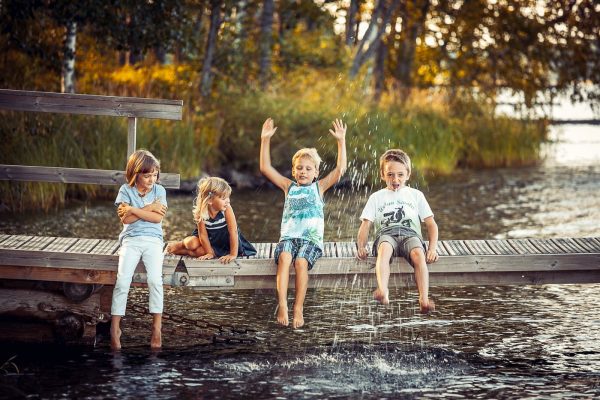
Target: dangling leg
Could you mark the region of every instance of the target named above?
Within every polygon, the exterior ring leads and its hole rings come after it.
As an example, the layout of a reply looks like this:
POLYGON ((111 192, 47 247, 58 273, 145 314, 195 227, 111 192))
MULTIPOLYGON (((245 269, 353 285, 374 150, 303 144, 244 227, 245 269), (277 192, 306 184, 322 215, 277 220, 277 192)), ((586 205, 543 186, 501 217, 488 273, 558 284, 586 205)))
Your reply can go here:
POLYGON ((288 252, 283 252, 279 255, 278 262, 277 275, 276 279, 278 302, 277 320, 280 325, 289 326, 289 321, 287 299, 287 295, 289 283, 289 278, 290 266, 292 262, 292 255, 288 252))
POLYGON ((376 272, 378 287, 373 293, 373 298, 383 305, 389 304, 389 289, 388 289, 390 273, 390 260, 393 254, 394 249, 389 242, 381 242, 378 247, 377 253, 376 266, 375 268, 376 272))
POLYGON ((424 314, 435 310, 435 304, 433 300, 428 297, 429 281, 429 275, 424 252, 422 248, 413 248, 410 252, 410 257, 415 270, 415 279, 419 295, 420 312, 424 314))
POLYGON ((153 321, 150 345, 151 349, 159 349, 162 345, 162 320, 163 304, 164 300, 162 272, 163 268, 163 254, 159 251, 162 246, 162 241, 159 245, 155 241, 150 240, 147 245, 142 257, 147 273, 147 282, 149 293, 149 311, 153 316, 153 321))
POLYGON ((304 324, 303 311, 303 307, 307 291, 308 283, 308 261, 303 258, 297 258, 294 264, 295 268, 295 297, 293 309, 293 320, 292 327, 295 329, 302 327, 304 324))
POLYGON ((125 314, 128 295, 133 275, 141 255, 140 249, 133 243, 133 239, 124 239, 121 245, 118 266, 117 277, 113 292, 111 310, 111 348, 115 350, 121 350, 121 345, 120 338, 122 333, 120 327, 121 319, 125 314))

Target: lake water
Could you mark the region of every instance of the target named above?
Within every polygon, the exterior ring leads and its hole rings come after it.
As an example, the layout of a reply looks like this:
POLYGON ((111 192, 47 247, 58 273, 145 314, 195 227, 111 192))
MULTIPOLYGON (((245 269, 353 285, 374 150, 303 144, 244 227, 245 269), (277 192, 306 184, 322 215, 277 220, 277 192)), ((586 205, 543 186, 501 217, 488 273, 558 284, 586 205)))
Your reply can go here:
MULTIPOLYGON (((600 319, 595 305, 600 302, 600 285, 546 285, 503 287, 431 287, 438 309, 427 317, 419 314, 415 287, 392 290, 390 306, 380 306, 372 300, 370 290, 332 289, 309 289, 305 306, 306 327, 295 331, 275 324, 275 293, 247 291, 197 291, 182 288, 165 290, 165 311, 188 317, 185 322, 164 321, 164 349, 156 354, 148 350, 150 318, 131 309, 123 322, 123 352, 112 354, 105 336, 94 349, 0 346, 0 364, 13 356, 21 374, 0 374, 0 397, 57 398, 291 398, 590 398, 600 396, 600 319), (217 332, 221 326, 225 339, 214 344, 206 334, 217 332)), ((545 161, 539 166, 525 168, 462 171, 418 185, 426 194, 439 225, 441 239, 543 238, 600 236, 600 127, 567 125, 552 128, 553 143, 545 148, 545 161)), ((76 205, 50 215, 3 216, 0 227, 2 233, 115 238, 120 228, 110 201, 76 205)), ((277 241, 283 196, 267 187, 253 192, 234 192, 231 201, 244 234, 252 241, 277 241)), ((358 216, 372 188, 359 190, 340 189, 327 194, 326 240, 353 240, 359 225, 358 216)), ((191 230, 191 196, 169 195, 170 210, 164 225, 167 240, 181 238, 191 230)), ((132 289, 130 304, 147 304, 145 289, 132 289)))

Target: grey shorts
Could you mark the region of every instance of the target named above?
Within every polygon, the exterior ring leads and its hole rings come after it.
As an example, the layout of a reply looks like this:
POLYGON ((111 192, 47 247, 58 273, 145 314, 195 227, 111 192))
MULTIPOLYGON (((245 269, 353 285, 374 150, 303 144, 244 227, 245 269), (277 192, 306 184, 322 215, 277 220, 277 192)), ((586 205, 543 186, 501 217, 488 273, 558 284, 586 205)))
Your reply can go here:
POLYGON ((410 252, 415 248, 421 248, 425 253, 426 251, 425 243, 417 236, 389 235, 384 234, 375 241, 373 245, 373 255, 376 256, 379 245, 383 242, 390 243, 394 250, 392 256, 399 256, 404 258, 408 261, 410 265, 414 267, 410 258, 410 252))
POLYGON ((292 256, 292 265, 297 258, 303 258, 307 260, 308 264, 308 270, 311 270, 318 258, 322 257, 322 250, 310 241, 302 239, 288 239, 282 241, 277 244, 274 255, 276 265, 277 264, 280 254, 284 252, 289 252, 292 256))

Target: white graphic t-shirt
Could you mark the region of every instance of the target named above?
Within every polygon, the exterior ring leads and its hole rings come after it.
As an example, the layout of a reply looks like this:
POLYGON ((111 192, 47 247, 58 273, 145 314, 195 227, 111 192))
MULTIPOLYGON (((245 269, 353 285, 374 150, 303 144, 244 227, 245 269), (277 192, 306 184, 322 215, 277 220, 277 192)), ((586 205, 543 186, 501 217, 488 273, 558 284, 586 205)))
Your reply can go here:
POLYGON ((417 234, 422 239, 421 228, 421 223, 424 219, 434 215, 423 193, 416 189, 406 186, 396 191, 385 188, 373 193, 369 198, 360 217, 361 220, 367 220, 373 222, 375 227, 375 237, 377 238, 384 234, 391 235, 405 235, 409 236, 417 234))

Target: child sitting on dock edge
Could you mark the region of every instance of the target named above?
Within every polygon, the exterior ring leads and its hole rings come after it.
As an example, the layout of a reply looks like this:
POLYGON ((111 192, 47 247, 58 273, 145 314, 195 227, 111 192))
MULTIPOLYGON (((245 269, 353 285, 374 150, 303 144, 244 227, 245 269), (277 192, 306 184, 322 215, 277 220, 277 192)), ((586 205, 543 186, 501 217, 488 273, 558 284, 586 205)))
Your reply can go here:
POLYGON ((272 119, 268 118, 263 125, 261 135, 260 160, 260 171, 274 184, 284 192, 285 200, 281 225, 280 240, 275 250, 274 258, 277 265, 277 273, 276 282, 278 301, 277 319, 278 323, 285 326, 289 325, 287 297, 290 267, 293 263, 295 270, 295 296, 292 327, 295 329, 304 326, 303 307, 308 285, 308 272, 323 253, 323 237, 324 231, 323 194, 339 180, 345 171, 347 162, 345 139, 346 125, 340 120, 334 120, 333 127, 329 131, 337 141, 337 160, 335 169, 322 179, 318 180, 319 170, 321 160, 315 148, 304 148, 296 152, 292 159, 292 175, 295 181, 281 175, 271 164, 270 149, 270 141, 276 130, 272 119))
POLYGON ((437 261, 438 228, 432 211, 422 192, 406 185, 411 173, 411 162, 409 157, 404 151, 397 149, 389 149, 380 157, 380 169, 381 179, 386 182, 386 187, 372 194, 369 198, 360 217, 362 221, 357 237, 358 258, 366 260, 367 254, 366 245, 371 224, 375 224, 375 241, 373 245, 373 254, 377 257, 376 262, 377 288, 374 292, 374 298, 383 305, 389 304, 389 294, 388 285, 390 274, 390 261, 393 256, 402 256, 414 267, 417 288, 419 292, 419 301, 421 313, 427 313, 435 309, 435 303, 428 297, 429 283, 427 264, 437 261), (429 242, 426 250, 421 234, 421 220, 426 224, 429 242))
POLYGON ((239 256, 251 256, 256 254, 256 250, 251 243, 246 240, 238 229, 236 218, 230 203, 231 187, 225 180, 217 177, 208 177, 200 180, 197 187, 198 195, 194 202, 193 216, 196 227, 192 234, 181 241, 169 243, 166 249, 167 253, 197 257, 203 260, 211 259, 218 257, 220 262, 224 264, 230 262, 239 256))

